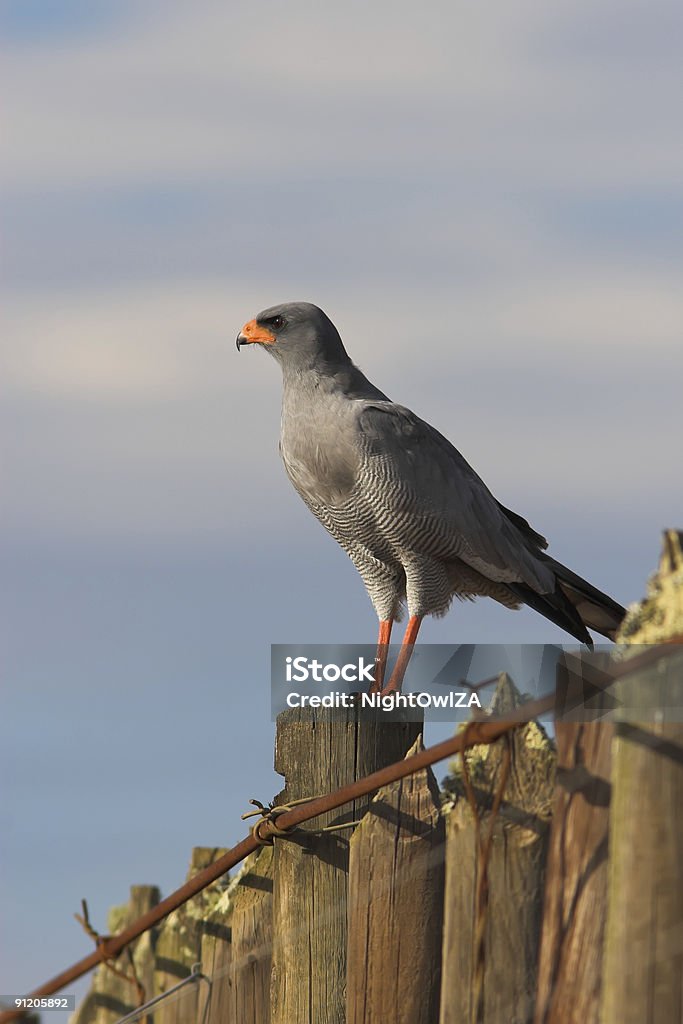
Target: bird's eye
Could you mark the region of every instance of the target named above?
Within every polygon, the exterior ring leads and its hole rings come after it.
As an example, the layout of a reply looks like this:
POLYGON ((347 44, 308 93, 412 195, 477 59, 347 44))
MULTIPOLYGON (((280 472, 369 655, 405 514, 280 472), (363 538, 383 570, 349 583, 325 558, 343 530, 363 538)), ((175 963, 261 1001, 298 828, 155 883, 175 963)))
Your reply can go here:
POLYGON ((283 317, 278 315, 278 316, 273 317, 270 321, 271 326, 276 330, 281 329, 284 325, 285 322, 283 317))

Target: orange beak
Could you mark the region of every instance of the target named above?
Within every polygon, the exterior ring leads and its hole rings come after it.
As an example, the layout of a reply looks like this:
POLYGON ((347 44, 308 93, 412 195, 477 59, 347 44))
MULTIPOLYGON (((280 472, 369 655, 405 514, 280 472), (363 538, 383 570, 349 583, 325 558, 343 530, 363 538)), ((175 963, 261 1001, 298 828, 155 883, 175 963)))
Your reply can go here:
POLYGON ((263 344, 274 344, 277 338, 268 329, 258 324, 254 318, 245 324, 237 337, 236 342, 238 351, 242 345, 258 343, 263 344))

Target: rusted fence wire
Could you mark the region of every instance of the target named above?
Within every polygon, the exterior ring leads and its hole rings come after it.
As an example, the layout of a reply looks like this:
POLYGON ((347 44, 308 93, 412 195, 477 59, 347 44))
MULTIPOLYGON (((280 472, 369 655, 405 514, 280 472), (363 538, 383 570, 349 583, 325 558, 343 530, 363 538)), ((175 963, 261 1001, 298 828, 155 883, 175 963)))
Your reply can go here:
MULTIPOLYGON (((276 815, 267 814, 260 819, 248 836, 118 933, 99 941, 95 950, 28 994, 34 998, 52 995, 78 979, 100 964, 116 957, 132 942, 202 891, 264 844, 271 844, 275 837, 283 837, 304 822, 353 802, 411 774, 477 745, 492 743, 524 723, 548 714, 556 707, 556 696, 554 692, 534 700, 530 700, 504 716, 473 720, 454 736, 344 786, 329 794, 315 798, 276 815)), ((671 643, 663 643, 612 667, 604 685, 619 677, 630 674, 670 653, 671 643)), ((0 1024, 8 1024, 23 1017, 27 1011, 19 1009, 0 1011, 0 1024)), ((673 642, 682 642, 677 636, 673 642)))

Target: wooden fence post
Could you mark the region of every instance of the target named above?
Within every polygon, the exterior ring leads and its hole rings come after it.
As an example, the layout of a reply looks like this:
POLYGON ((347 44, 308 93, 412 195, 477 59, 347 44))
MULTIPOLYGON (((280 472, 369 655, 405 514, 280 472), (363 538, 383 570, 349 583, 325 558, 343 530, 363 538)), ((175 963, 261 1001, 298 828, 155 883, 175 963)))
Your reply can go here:
POLYGON ((272 864, 272 847, 265 846, 248 858, 231 892, 232 900, 232 986, 233 1002, 232 1015, 227 1019, 237 1024, 270 1024, 270 993, 272 958, 272 897, 273 887, 272 864))
MULTIPOLYGON (((495 820, 488 870, 488 909, 483 922, 477 922, 475 898, 479 868, 475 819, 467 798, 459 759, 446 785, 455 799, 446 820, 446 878, 440 1024, 469 1024, 480 1019, 489 1024, 527 1024, 533 1013, 542 909, 544 877, 555 770, 555 748, 540 725, 531 721, 510 734, 509 741, 499 740, 496 744, 471 748, 467 755, 470 778, 478 804, 482 834, 488 833, 492 801, 503 772, 505 741, 510 743, 510 768, 500 810, 495 820), (484 929, 484 960, 480 994, 475 979, 473 951, 478 926, 484 929)), ((521 696, 508 676, 502 674, 490 710, 503 714, 520 705, 521 696)))
POLYGON ((610 775, 613 726, 611 722, 557 722, 556 729, 558 756, 557 783, 546 874, 545 897, 535 1024, 599 1024, 603 943, 606 915, 608 830, 611 788, 610 775))
POLYGON ((221 895, 210 912, 206 914, 202 923, 202 931, 200 955, 203 973, 212 979, 210 994, 202 982, 196 1019, 203 1024, 236 1024, 232 1007, 233 996, 231 982, 232 951, 229 888, 221 895), (207 997, 211 999, 205 1020, 206 1004, 207 997))
MULTIPOLYGON (((275 839, 274 854, 272 1012, 272 1024, 345 1024, 348 833, 317 833, 322 826, 355 819, 367 810, 371 795, 345 810, 332 812, 300 828, 287 839, 275 839)), ((357 708, 330 711, 306 708, 289 710, 278 715, 275 757, 275 769, 286 778, 286 787, 277 802, 324 794, 404 757, 422 727, 419 722, 391 721, 386 713, 378 721, 363 721, 357 708)))
MULTIPOLYGON (((444 855, 444 825, 440 810, 439 788, 429 767, 380 790, 351 840, 349 879, 349 931, 347 977, 347 1024, 433 1024, 438 1019, 443 905, 444 855)), ((411 749, 411 754, 424 749, 420 736, 411 749)))
MULTIPOLYGON (((225 882, 219 880, 168 916, 158 928, 155 953, 154 991, 148 993, 148 997, 161 994, 176 985, 184 978, 188 977, 194 964, 201 961, 204 921, 221 895, 225 882)), ((204 985, 191 984, 180 990, 178 994, 153 1009, 154 1024, 181 1024, 196 1017, 198 1007, 205 999, 204 985)), ((188 879, 213 862, 226 851, 222 848, 196 847, 192 851, 188 879)), ((204 968, 204 974, 210 973, 204 968)))
MULTIPOLYGON (((681 882, 683 847, 683 655, 680 650, 669 659, 619 680, 614 692, 623 705, 618 713, 613 752, 607 930, 605 950, 601 1021, 605 1024, 673 1024, 683 1019, 683 987, 681 969, 683 945, 683 889, 681 882)), ((647 598, 626 617, 620 638, 630 644, 659 643, 676 638, 683 639, 683 533, 671 530, 664 534, 664 549, 657 574, 649 581, 647 598)))

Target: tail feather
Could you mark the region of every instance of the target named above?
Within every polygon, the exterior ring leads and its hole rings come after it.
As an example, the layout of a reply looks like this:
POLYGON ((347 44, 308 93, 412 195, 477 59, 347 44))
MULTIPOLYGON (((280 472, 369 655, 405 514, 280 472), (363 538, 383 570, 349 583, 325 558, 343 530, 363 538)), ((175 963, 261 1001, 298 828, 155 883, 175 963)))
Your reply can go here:
POLYGON ((559 586, 566 597, 573 606, 585 626, 613 640, 626 612, 625 608, 567 567, 548 556, 542 556, 544 561, 554 570, 559 586))
POLYGON ((520 583, 509 583, 508 587, 520 600, 569 633, 581 642, 592 648, 593 642, 579 613, 574 605, 562 588, 558 585, 553 593, 540 594, 526 584, 520 583))
POLYGON ((592 646, 592 641, 587 629, 592 629, 613 641, 626 612, 625 608, 564 565, 545 553, 548 544, 545 538, 534 530, 526 520, 498 502, 498 506, 517 529, 534 556, 538 558, 555 573, 556 588, 553 593, 539 594, 526 584, 519 583, 507 585, 510 591, 521 600, 561 627, 582 642, 592 646))

